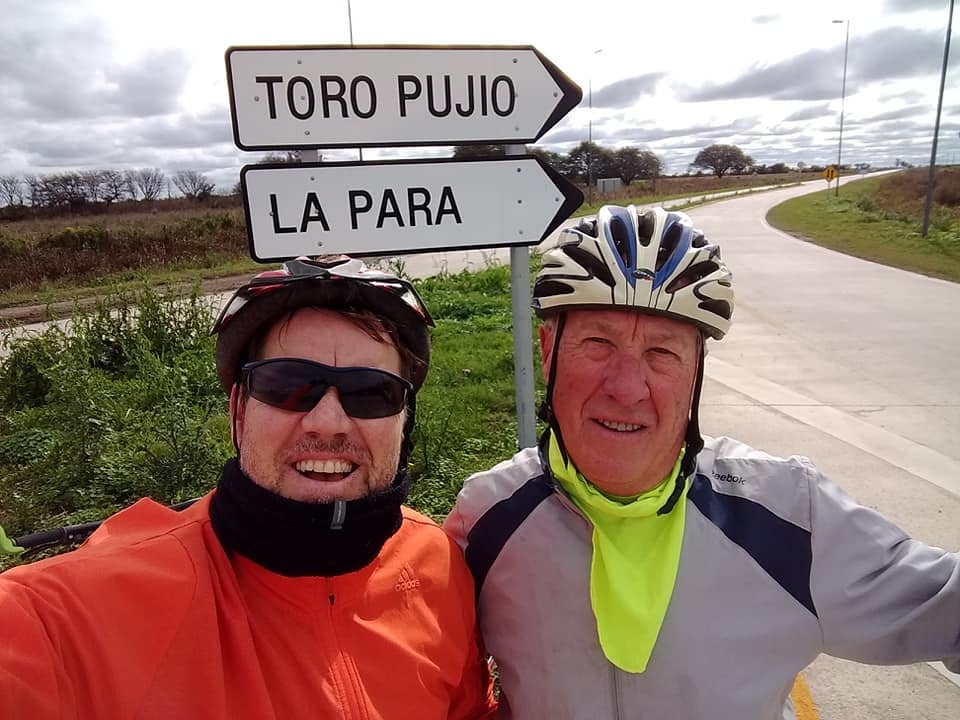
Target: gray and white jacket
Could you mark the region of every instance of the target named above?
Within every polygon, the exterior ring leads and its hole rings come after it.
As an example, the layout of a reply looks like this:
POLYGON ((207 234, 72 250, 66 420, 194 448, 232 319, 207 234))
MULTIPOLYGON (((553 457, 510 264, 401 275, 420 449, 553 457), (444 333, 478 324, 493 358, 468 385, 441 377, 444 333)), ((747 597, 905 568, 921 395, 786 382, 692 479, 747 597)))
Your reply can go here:
POLYGON ((481 636, 500 669, 502 718, 620 718, 742 720, 779 720, 795 717, 788 697, 796 675, 821 653, 873 664, 901 664, 942 659, 952 671, 960 672, 960 555, 918 543, 877 513, 854 502, 803 457, 776 458, 728 438, 708 439, 685 497, 686 517, 678 573, 670 604, 646 671, 638 674, 621 671, 604 658, 589 598, 592 524, 545 472, 539 451, 533 447, 467 480, 444 527, 462 546, 475 578, 481 636))

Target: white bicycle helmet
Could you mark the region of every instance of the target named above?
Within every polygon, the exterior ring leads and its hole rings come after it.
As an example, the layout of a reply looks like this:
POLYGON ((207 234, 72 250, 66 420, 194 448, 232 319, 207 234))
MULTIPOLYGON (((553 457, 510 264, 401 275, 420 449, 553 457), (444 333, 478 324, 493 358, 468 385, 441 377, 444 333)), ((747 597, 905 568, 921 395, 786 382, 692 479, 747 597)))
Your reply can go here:
POLYGON ((693 228, 690 218, 684 213, 667 211, 659 207, 640 211, 632 206, 603 206, 595 217, 562 231, 556 247, 545 254, 533 291, 533 307, 541 316, 552 311, 581 307, 623 307, 694 323, 703 333, 720 340, 729 329, 734 303, 731 273, 721 260, 719 246, 707 242, 702 232, 693 228))

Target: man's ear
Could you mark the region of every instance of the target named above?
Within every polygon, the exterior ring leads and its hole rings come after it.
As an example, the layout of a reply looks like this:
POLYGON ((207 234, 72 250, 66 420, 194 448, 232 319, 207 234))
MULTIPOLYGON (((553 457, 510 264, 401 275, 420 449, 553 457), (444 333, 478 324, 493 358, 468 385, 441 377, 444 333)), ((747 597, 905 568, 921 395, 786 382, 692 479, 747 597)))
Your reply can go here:
POLYGON ((549 377, 549 370, 554 348, 554 337, 555 327, 553 323, 541 323, 538 328, 538 333, 541 355, 541 368, 543 377, 546 381, 549 377))

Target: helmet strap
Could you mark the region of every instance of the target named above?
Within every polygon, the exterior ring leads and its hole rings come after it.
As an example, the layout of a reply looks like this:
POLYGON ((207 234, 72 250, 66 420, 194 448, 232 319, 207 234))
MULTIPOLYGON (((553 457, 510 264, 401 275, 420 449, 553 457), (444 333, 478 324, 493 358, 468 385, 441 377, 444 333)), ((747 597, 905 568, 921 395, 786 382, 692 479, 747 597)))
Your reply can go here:
POLYGON ((241 396, 243 392, 240 381, 234 383, 231 391, 232 399, 233 399, 231 417, 231 436, 238 459, 240 455, 240 450, 238 428, 237 417, 240 411, 240 404, 242 400, 241 396))
POLYGON ((408 465, 409 459, 414 447, 414 439, 413 434, 415 426, 416 402, 416 392, 408 393, 407 404, 407 411, 403 429, 398 466, 398 471, 402 472, 406 471, 408 465))
POLYGON ((657 515, 663 515, 669 513, 680 498, 687 479, 695 471, 697 458, 704 445, 699 426, 699 407, 704 371, 706 346, 703 334, 698 333, 698 363, 685 439, 686 448, 679 472, 676 479, 674 488, 664 505, 658 510, 657 515))
MULTIPOLYGON (((562 312, 555 316, 556 322, 550 366, 546 387, 545 397, 538 410, 538 418, 548 424, 548 429, 553 431, 560 451, 565 463, 568 457, 559 424, 552 408, 552 400, 559 361, 559 349, 561 337, 565 326, 566 313, 562 312)), ((547 436, 545 431, 542 437, 547 436)))

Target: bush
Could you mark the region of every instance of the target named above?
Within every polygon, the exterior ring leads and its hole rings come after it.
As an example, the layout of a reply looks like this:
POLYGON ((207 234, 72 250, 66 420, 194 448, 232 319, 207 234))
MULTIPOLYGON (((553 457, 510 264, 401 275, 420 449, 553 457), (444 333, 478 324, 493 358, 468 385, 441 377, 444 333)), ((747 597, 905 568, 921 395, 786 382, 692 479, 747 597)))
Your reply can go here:
POLYGON ((13 534, 104 516, 145 495, 165 504, 197 496, 212 487, 224 462, 232 453, 223 395, 213 367, 212 309, 196 295, 166 301, 146 289, 134 295, 109 298, 91 316, 75 316, 69 335, 53 326, 42 334, 13 340, 10 355, 0 365, 0 522, 13 534), (108 309, 122 300, 135 308, 108 309))
POLYGON ((960 205, 960 170, 951 168, 938 172, 933 197, 934 201, 939 204, 956 208, 960 205))
POLYGON ((41 248, 48 249, 54 248, 72 251, 91 250, 104 250, 110 247, 111 241, 110 235, 105 227, 97 225, 66 227, 61 231, 43 238, 40 242, 41 248))

